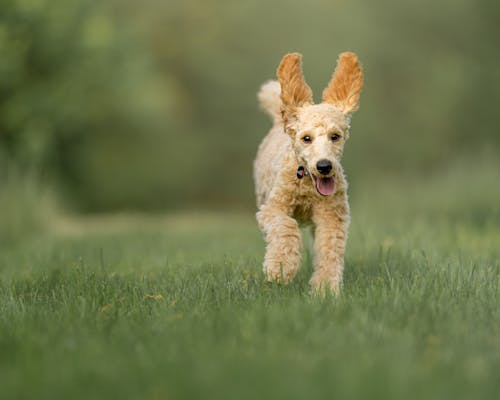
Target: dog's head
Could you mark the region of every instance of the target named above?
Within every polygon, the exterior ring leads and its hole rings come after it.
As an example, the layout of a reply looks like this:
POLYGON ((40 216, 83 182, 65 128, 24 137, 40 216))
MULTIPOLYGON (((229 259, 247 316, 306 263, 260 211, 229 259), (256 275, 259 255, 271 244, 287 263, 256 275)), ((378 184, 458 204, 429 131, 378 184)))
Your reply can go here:
POLYGON ((317 190, 321 195, 326 196, 333 194, 335 175, 341 170, 340 161, 342 156, 344 144, 349 134, 349 123, 351 114, 357 110, 363 82, 363 73, 357 57, 354 53, 346 52, 340 54, 337 67, 329 84, 323 92, 322 104, 314 104, 312 92, 304 79, 301 66, 301 55, 297 53, 287 54, 282 60, 277 71, 278 78, 281 86, 282 114, 285 131, 292 138, 296 154, 300 161, 312 176, 317 190))

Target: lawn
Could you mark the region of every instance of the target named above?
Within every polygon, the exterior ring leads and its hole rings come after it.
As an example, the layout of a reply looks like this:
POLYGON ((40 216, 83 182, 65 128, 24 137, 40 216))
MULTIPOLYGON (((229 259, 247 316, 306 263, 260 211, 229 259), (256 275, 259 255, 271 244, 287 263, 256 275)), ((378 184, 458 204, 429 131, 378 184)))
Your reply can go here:
POLYGON ((1 399, 89 399, 93 398, 188 399, 281 399, 340 398, 421 399, 494 399, 500 391, 500 216, 497 166, 457 166, 427 179, 375 179, 369 183, 351 182, 352 222, 346 260, 345 284, 341 297, 323 300, 310 296, 307 283, 312 269, 309 249, 304 252, 303 268, 293 284, 287 287, 265 284, 260 268, 265 246, 251 213, 212 213, 190 212, 157 216, 125 215, 61 218, 47 234, 2 245, 0 252, 0 395, 1 399))

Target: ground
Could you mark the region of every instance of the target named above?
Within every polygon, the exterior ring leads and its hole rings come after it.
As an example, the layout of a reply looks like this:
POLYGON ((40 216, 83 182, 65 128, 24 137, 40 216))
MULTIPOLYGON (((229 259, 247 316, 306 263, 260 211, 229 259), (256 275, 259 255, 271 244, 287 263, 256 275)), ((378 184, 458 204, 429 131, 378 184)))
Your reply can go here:
POLYGON ((307 282, 311 272, 311 252, 305 251, 302 271, 289 288, 266 284, 260 269, 265 246, 251 212, 235 214, 182 213, 163 216, 139 216, 83 217, 60 220, 52 233, 3 246, 0 253, 0 383, 2 399, 107 398, 176 399, 294 399, 317 398, 446 399, 496 398, 500 390, 500 225, 499 188, 489 181, 497 175, 496 168, 471 170, 469 166, 453 168, 431 179, 389 181, 373 180, 372 186, 351 181, 352 222, 346 260, 345 286, 341 298, 321 300, 310 296, 307 282))

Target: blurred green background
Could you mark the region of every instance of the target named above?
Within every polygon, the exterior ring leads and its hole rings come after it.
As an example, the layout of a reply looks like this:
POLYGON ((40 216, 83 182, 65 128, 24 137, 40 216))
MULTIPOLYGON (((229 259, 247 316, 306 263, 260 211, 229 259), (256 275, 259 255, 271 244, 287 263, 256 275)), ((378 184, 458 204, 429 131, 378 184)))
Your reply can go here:
POLYGON ((0 0, 0 398, 11 398, 148 398, 286 399, 313 398, 478 399, 498 397, 500 360, 500 151, 500 2, 481 0, 311 0, 307 1, 263 0, 0 0), (344 294, 334 301, 318 302, 307 289, 314 256, 306 234, 302 270, 292 286, 264 285, 261 270, 264 246, 253 216, 255 209, 252 160, 271 123, 258 108, 256 93, 263 82, 274 77, 279 60, 289 51, 303 52, 305 75, 317 98, 329 80, 340 51, 356 51, 365 69, 365 87, 345 151, 344 166, 349 179, 352 220, 347 251, 344 294))
POLYGON ((354 50, 363 62, 366 80, 360 110, 353 118, 351 138, 345 151, 345 166, 354 196, 364 182, 371 183, 381 178, 408 179, 425 177, 455 163, 470 163, 484 156, 496 158, 500 140, 497 125, 500 100, 499 4, 488 0, 451 0, 433 1, 357 0, 265 1, 195 0, 173 1, 143 0, 0 0, 0 177, 2 184, 0 200, 5 222, 22 202, 29 205, 17 213, 29 220, 26 209, 40 208, 46 202, 78 212, 147 211, 186 209, 254 209, 252 163, 258 144, 271 125, 266 116, 259 111, 255 95, 261 83, 273 77, 281 57, 288 51, 303 52, 305 76, 318 98, 334 68, 339 51, 354 50))

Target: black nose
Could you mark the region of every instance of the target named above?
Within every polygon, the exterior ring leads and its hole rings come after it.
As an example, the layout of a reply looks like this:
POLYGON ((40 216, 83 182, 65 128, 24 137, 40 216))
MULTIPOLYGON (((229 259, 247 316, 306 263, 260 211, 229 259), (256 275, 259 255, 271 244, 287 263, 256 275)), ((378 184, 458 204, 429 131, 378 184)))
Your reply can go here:
POLYGON ((317 166, 316 164, 317 169, 321 174, 325 175, 329 174, 332 169, 332 163, 328 160, 324 159, 319 161, 318 160, 317 166))

